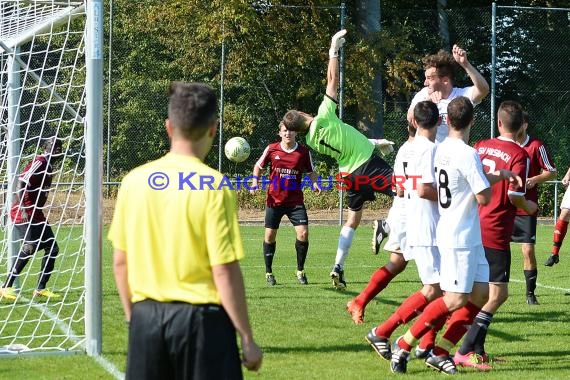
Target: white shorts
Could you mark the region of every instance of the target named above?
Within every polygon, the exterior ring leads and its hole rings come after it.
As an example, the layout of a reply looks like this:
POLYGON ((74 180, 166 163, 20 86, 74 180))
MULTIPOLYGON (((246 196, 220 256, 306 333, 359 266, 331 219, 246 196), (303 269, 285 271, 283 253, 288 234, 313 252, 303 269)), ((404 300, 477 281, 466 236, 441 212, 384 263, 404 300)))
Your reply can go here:
POLYGON ((469 248, 440 248, 441 262, 445 264, 440 268, 440 286, 443 291, 458 293, 468 294, 472 292, 473 284, 476 282, 484 283, 489 282, 489 266, 486 258, 484 249, 482 245, 469 248))
POLYGON ((440 254, 437 246, 414 246, 412 247, 407 247, 404 256, 412 257, 411 259, 415 260, 420 279, 423 285, 438 284, 440 281, 440 254))
POLYGON ((560 208, 569 209, 570 209, 570 185, 566 190, 564 194, 563 198, 561 202, 560 208))
POLYGON ((390 208, 386 221, 390 227, 390 232, 387 240, 383 248, 385 251, 392 252, 402 253, 405 243, 406 229, 406 225, 405 208, 402 212, 402 207, 394 207, 394 206, 390 208))

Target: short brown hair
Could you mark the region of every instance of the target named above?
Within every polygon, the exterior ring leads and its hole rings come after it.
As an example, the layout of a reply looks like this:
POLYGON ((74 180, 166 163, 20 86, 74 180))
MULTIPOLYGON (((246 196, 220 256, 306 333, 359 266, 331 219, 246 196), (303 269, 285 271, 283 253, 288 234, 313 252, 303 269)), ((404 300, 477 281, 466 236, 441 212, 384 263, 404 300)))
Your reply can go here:
POLYGON ((439 76, 445 76, 449 77, 451 81, 454 81, 455 71, 457 64, 455 60, 452 55, 444 50, 440 50, 437 54, 429 55, 423 58, 424 68, 426 70, 433 67, 436 68, 437 74, 439 76))
POLYGON ((467 98, 463 96, 458 97, 453 99, 449 104, 447 108, 447 113, 448 123, 450 127, 456 130, 462 130, 466 129, 472 123, 474 116, 474 110, 472 102, 467 98))
POLYGON ((507 132, 512 133, 517 133, 521 129, 523 122, 523 108, 517 101, 508 100, 501 103, 497 112, 497 118, 501 121, 503 126, 507 132))
POLYGON ((305 122, 304 119, 298 111, 294 110, 289 110, 284 116, 282 121, 286 128, 291 131, 298 132, 302 130, 305 122))
POLYGON ((414 118, 420 127, 424 129, 431 129, 437 126, 439 118, 439 111, 436 104, 430 101, 422 101, 417 103, 414 107, 414 118))
POLYGON ((168 117, 173 128, 185 138, 191 140, 196 140, 201 138, 216 119, 218 114, 217 101, 216 96, 212 88, 202 83, 194 83, 172 82, 169 89, 168 117))

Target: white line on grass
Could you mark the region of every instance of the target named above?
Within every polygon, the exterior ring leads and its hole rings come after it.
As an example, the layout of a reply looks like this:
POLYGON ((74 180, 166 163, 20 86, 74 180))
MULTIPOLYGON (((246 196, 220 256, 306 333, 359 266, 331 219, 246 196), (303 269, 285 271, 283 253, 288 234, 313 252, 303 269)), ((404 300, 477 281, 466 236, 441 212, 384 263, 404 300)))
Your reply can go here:
MULTIPOLYGON (((32 303, 33 307, 40 311, 50 319, 55 322, 58 327, 64 332, 68 332, 69 337, 76 345, 78 344, 85 345, 85 342, 80 339, 77 335, 72 329, 70 325, 66 324, 57 317, 57 315, 50 311, 50 309, 42 305, 36 303, 32 303)), ((119 380, 123 380, 125 376, 116 366, 104 357, 102 355, 98 356, 97 355, 92 357, 95 361, 99 365, 116 379, 119 380)))
MULTIPOLYGON (((552 286, 540 284, 541 283, 536 283, 537 287, 539 287, 547 289, 556 290, 570 293, 570 289, 552 286)), ((511 277, 510 281, 513 282, 521 283, 525 283, 525 280, 513 279, 511 277)))

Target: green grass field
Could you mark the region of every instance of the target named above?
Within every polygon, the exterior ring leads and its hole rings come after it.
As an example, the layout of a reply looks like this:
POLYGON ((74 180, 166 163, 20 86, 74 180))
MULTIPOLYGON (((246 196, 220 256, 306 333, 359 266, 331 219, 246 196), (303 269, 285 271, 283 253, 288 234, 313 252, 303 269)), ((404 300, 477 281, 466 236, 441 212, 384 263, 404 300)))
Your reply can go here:
MULTIPOLYGON (((364 336, 371 327, 381 322, 391 314, 403 299, 420 288, 414 264, 391 283, 367 308, 364 325, 354 326, 344 308, 346 302, 362 289, 375 269, 385 263, 387 255, 371 255, 369 245, 371 226, 365 225, 358 230, 345 270, 348 287, 347 292, 337 292, 330 287, 328 274, 334 261, 339 226, 311 226, 309 255, 306 270, 310 285, 304 287, 297 284, 295 274, 294 232, 285 222, 278 237, 274 271, 279 284, 273 288, 265 284, 263 259, 260 252, 263 233, 262 227, 242 227, 247 257, 242 264, 248 294, 249 308, 255 335, 265 354, 263 366, 258 374, 246 373, 246 379, 365 379, 391 376, 388 362, 382 360, 364 341, 364 336)), ((496 315, 487 340, 487 351, 506 358, 508 362, 499 364, 488 374, 461 369, 461 378, 515 379, 570 379, 570 355, 567 345, 570 335, 570 256, 563 247, 561 263, 550 269, 543 266, 549 250, 552 226, 539 226, 537 252, 539 268, 538 306, 527 306, 525 302, 520 247, 513 246, 511 297, 496 315)), ((103 284, 103 364, 84 355, 2 358, 0 362, 0 379, 114 379, 113 368, 124 371, 126 348, 126 328, 112 276, 110 244, 105 242, 103 284)), ((407 378, 414 379, 434 378, 444 376, 431 371, 419 359, 409 362, 407 378)), ((404 331, 404 327, 399 327, 394 336, 404 331)))

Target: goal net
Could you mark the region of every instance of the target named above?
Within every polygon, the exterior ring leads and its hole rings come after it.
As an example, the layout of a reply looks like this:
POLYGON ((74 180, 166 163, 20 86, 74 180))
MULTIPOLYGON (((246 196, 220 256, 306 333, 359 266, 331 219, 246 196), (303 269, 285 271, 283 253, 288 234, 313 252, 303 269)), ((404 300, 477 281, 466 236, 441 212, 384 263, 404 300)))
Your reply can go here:
POLYGON ((4 285, 15 262, 27 251, 30 259, 19 275, 15 276, 10 292, 4 287, 0 296, 0 355, 85 351, 86 342, 85 309, 86 287, 85 193, 86 69, 86 14, 84 1, 24 0, 1 0, 0 5, 0 88, 1 101, 0 120, 0 199, 2 203, 0 239, 0 283, 4 285), (44 154, 43 141, 54 137, 61 141, 63 158, 58 160, 49 159, 48 173, 44 172, 39 187, 48 194, 44 205, 41 200, 28 209, 28 223, 24 225, 25 235, 14 228, 16 222, 20 223, 11 211, 15 204, 22 209, 27 201, 41 199, 41 196, 20 197, 15 193, 23 181, 29 188, 33 187, 29 178, 40 175, 31 163, 44 154), (41 246, 42 239, 30 232, 34 225, 38 225, 31 214, 42 211, 52 228, 60 251, 56 253, 51 245, 41 246), (45 292, 41 295, 36 293, 39 279, 47 272, 52 272, 46 287, 55 297, 45 292), (53 270, 49 271, 47 265, 49 254, 56 259, 53 270))

